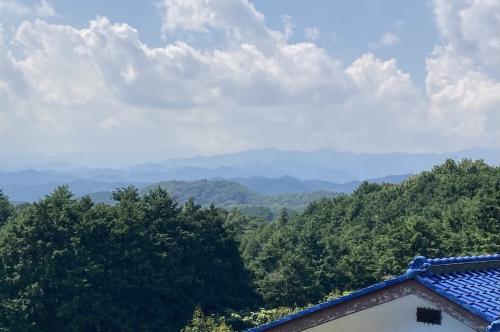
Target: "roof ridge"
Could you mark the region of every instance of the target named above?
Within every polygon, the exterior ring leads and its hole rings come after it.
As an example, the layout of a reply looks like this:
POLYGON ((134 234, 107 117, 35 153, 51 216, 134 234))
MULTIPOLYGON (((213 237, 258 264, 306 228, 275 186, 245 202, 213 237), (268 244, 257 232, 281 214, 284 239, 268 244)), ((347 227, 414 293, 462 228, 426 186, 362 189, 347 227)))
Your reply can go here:
POLYGON ((432 265, 454 264, 461 263, 470 263, 484 261, 500 261, 500 254, 491 254, 489 255, 464 256, 444 258, 439 258, 427 259, 427 262, 432 265))
POLYGON ((428 258, 424 256, 417 256, 410 262, 408 267, 407 274, 417 274, 428 271, 430 267, 436 266, 440 266, 458 264, 480 263, 485 262, 500 262, 500 254, 491 254, 489 255, 463 256, 442 258, 428 258))

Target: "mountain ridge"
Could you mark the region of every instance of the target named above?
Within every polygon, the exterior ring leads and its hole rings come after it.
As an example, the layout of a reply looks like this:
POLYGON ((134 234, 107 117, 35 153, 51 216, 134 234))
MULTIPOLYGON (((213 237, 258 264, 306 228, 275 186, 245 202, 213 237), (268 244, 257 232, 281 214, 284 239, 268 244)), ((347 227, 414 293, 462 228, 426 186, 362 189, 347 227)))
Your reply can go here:
MULTIPOLYGON (((343 192, 352 192, 363 180, 395 182, 400 181, 410 174, 415 174, 428 170, 448 159, 461 160, 467 158, 484 160, 491 165, 500 165, 500 149, 476 148, 453 152, 413 154, 409 153, 363 153, 343 152, 327 149, 309 152, 305 151, 285 151, 271 148, 250 150, 235 153, 168 160, 163 163, 147 163, 124 169, 102 168, 72 168, 66 165, 58 170, 32 168, 16 171, 0 171, 0 186, 17 201, 31 201, 48 192, 59 185, 68 184, 70 188, 80 181, 87 182, 87 189, 80 194, 113 190, 117 185, 124 186, 131 184, 136 184, 141 187, 149 184, 174 180, 191 181, 220 178, 232 180, 245 185, 262 194, 295 193, 302 193, 320 190, 343 192)), ((58 165, 57 161, 46 165, 58 165)))

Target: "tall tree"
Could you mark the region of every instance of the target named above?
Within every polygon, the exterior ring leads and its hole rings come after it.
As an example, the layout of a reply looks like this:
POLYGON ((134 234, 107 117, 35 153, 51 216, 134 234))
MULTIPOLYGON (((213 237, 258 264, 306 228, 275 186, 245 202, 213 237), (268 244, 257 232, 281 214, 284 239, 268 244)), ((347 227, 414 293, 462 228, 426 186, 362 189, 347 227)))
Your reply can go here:
POLYGON ((13 207, 7 197, 0 188, 0 226, 2 226, 13 213, 13 207))

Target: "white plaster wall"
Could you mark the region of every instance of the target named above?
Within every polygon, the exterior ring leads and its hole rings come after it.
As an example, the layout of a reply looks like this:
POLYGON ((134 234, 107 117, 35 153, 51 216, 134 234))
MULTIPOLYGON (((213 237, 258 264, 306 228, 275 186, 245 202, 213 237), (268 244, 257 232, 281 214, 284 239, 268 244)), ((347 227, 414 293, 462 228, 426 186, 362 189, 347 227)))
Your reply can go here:
POLYGON ((436 308, 432 304, 415 295, 408 295, 408 296, 356 313, 341 318, 307 330, 305 331, 314 332, 424 332, 442 332, 446 331, 461 332, 473 332, 474 330, 449 315, 442 313, 442 325, 432 325, 416 322, 416 313, 417 307, 436 308))

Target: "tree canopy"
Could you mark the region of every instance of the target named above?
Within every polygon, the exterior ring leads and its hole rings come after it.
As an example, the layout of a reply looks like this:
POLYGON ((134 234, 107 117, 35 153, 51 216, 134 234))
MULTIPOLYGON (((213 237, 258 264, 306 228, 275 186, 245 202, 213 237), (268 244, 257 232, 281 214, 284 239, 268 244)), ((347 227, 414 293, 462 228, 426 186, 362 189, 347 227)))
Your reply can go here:
POLYGON ((133 187, 118 190, 114 195, 118 202, 115 206, 93 205, 88 198, 75 200, 67 189, 62 187, 38 203, 31 205, 3 227, 0 233, 0 328, 9 331, 144 331, 178 331, 190 317, 194 307, 198 305, 207 313, 216 313, 228 308, 237 310, 253 304, 255 297, 250 286, 249 276, 240 257, 237 244, 224 229, 223 212, 214 208, 202 209, 191 202, 179 207, 162 188, 156 188, 141 198, 133 187))
POLYGON ((500 168, 489 166, 483 162, 466 160, 460 163, 450 160, 430 171, 421 173, 398 185, 364 183, 351 195, 345 195, 332 199, 324 199, 311 204, 304 213, 296 215, 283 222, 281 218, 250 233, 242 241, 242 250, 244 258, 256 276, 257 288, 267 306, 300 306, 319 301, 328 293, 356 289, 392 276, 404 273, 409 261, 416 255, 439 257, 473 254, 494 253, 500 251, 500 168))

